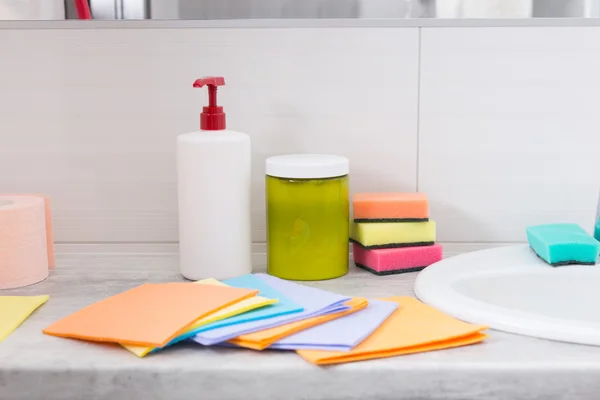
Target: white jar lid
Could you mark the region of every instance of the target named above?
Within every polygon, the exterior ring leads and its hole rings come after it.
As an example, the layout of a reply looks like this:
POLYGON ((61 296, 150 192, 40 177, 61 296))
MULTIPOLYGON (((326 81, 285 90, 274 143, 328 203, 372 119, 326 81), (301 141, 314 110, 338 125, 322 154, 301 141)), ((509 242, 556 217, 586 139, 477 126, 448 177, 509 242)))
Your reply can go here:
POLYGON ((319 154, 297 154, 295 155, 286 155, 270 157, 266 161, 266 175, 274 177, 300 179, 313 179, 339 177, 349 174, 349 160, 342 156, 319 154))

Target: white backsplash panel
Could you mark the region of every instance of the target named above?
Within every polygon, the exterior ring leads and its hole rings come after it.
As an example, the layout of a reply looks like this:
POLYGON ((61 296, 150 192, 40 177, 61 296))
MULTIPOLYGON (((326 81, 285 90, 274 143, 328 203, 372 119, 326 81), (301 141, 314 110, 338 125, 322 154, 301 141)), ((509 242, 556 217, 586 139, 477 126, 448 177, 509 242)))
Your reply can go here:
POLYGON ((351 191, 424 191, 430 196, 432 217, 437 221, 439 242, 524 242, 526 225, 575 221, 591 231, 598 201, 600 128, 600 27, 312 28, 0 29, 0 192, 47 192, 54 201, 56 240, 62 243, 173 243, 177 241, 177 212, 175 166, 175 139, 178 134, 198 129, 199 114, 207 94, 191 87, 194 79, 203 75, 224 75, 227 83, 218 96, 227 113, 229 128, 248 132, 253 139, 253 240, 258 243, 265 241, 264 192, 264 159, 275 154, 317 152, 338 154, 351 158, 351 191))
POLYGON ((340 154, 351 159, 351 186, 353 190, 414 191, 417 186, 417 136, 419 28, 194 29, 0 29, 1 72, 0 77, 0 186, 1 192, 41 192, 52 196, 57 241, 70 243, 111 242, 173 242, 177 240, 177 213, 175 163, 175 136, 198 129, 200 108, 205 102, 206 93, 191 87, 195 78, 205 75, 224 75, 227 83, 218 96, 228 115, 228 128, 249 132, 253 141, 253 240, 260 242, 265 240, 264 203, 264 160, 274 154, 314 152, 340 154))
POLYGON ((442 241, 463 242, 506 242, 525 241, 525 227, 534 224, 564 222, 578 223, 591 232, 595 213, 600 182, 598 149, 600 145, 600 29, 596 27, 568 28, 454 28, 450 29, 422 28, 419 143, 419 189, 430 195, 433 217, 438 221, 438 239, 442 241))

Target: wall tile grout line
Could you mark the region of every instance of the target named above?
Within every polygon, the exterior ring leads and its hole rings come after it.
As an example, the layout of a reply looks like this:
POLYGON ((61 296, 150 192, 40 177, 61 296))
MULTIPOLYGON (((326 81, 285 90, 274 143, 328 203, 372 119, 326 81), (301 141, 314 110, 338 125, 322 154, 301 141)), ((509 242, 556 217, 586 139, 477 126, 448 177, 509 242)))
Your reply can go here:
POLYGON ((421 97, 421 50, 422 46, 421 39, 422 28, 420 26, 418 29, 418 38, 417 61, 417 111, 416 132, 417 136, 416 145, 416 191, 419 192, 419 184, 420 152, 420 119, 421 117, 420 113, 421 97))
MULTIPOLYGON (((107 243, 83 244, 71 243, 73 244, 56 243, 56 253, 61 256, 69 256, 75 254, 89 254, 111 256, 117 255, 160 256, 177 256, 179 248, 177 243, 168 242, 161 244, 157 243, 119 244, 115 243, 111 244, 107 243)), ((454 255, 463 253, 499 247, 515 245, 524 245, 524 242, 514 242, 510 241, 504 242, 466 242, 443 241, 438 242, 444 246, 444 253, 448 255, 454 255)), ((262 242, 254 242, 252 245, 252 257, 259 262, 266 253, 266 243, 262 242)))

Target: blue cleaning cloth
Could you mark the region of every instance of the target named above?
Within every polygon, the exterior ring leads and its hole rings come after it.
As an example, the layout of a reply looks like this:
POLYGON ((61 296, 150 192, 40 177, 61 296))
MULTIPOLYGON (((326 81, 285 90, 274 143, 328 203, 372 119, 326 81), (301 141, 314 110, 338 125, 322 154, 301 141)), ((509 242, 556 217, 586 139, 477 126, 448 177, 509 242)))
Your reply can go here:
POLYGON ((394 302, 375 300, 369 300, 369 304, 365 309, 349 315, 322 324, 302 331, 282 339, 269 346, 269 349, 296 350, 350 351, 364 340, 370 335, 398 308, 398 304, 394 302))
MULTIPOLYGON (((291 299, 267 284, 265 281, 256 276, 251 274, 247 274, 242 276, 222 281, 224 283, 233 287, 259 290, 259 295, 271 299, 278 299, 277 303, 269 305, 228 318, 207 324, 179 336, 174 339, 165 346, 166 347, 190 338, 200 333, 229 326, 278 317, 290 314, 302 312, 305 309, 291 299)), ((156 348, 152 352, 158 351, 163 348, 156 348)))
POLYGON ((192 338, 194 342, 207 346, 227 341, 241 335, 263 330, 289 323, 314 317, 339 312, 351 308, 343 304, 351 299, 348 297, 287 281, 265 274, 256 274, 254 276, 262 280, 268 285, 287 296, 294 302, 304 307, 304 311, 292 314, 262 320, 243 323, 231 326, 222 327, 199 333, 192 338))

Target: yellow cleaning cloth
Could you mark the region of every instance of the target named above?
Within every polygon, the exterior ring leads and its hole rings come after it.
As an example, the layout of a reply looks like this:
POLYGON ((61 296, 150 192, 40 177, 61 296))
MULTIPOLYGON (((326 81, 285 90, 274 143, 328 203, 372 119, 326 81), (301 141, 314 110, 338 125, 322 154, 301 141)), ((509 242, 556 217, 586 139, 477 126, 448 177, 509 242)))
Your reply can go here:
POLYGON ((11 333, 23 323, 28 317, 32 313, 49 299, 49 296, 45 295, 41 296, 0 296, 0 342, 4 340, 11 333))
POLYGON ((388 357, 399 355, 438 350, 466 345, 483 341, 487 336, 479 332, 488 328, 486 326, 470 324, 456 319, 434 308, 424 304, 413 298, 407 297, 392 297, 381 300, 398 302, 400 307, 370 336, 352 350, 348 352, 302 350, 296 351, 299 355, 310 362, 318 365, 333 364, 388 357))
POLYGON ((262 350, 279 340, 298 332, 321 324, 353 313, 363 309, 368 305, 368 301, 363 298, 353 298, 344 304, 352 308, 337 313, 324 315, 294 322, 261 331, 243 335, 229 341, 229 342, 238 346, 258 350, 262 350))
MULTIPOLYGON (((250 311, 262 307, 273 304, 278 302, 278 299, 270 299, 259 296, 255 296, 244 300, 210 314, 205 317, 199 319, 192 325, 183 334, 196 329, 204 325, 250 311)), ((147 347, 122 344, 123 347, 139 357, 143 357, 155 349, 154 347, 147 347)), ((213 278, 210 278, 194 282, 194 283, 199 284, 222 286, 229 286, 213 278)))
POLYGON ((434 221, 430 220, 425 222, 402 222, 362 223, 352 223, 350 236, 352 241, 360 243, 363 247, 370 248, 374 248, 395 247, 403 245, 416 244, 432 244, 436 239, 436 225, 434 221))

